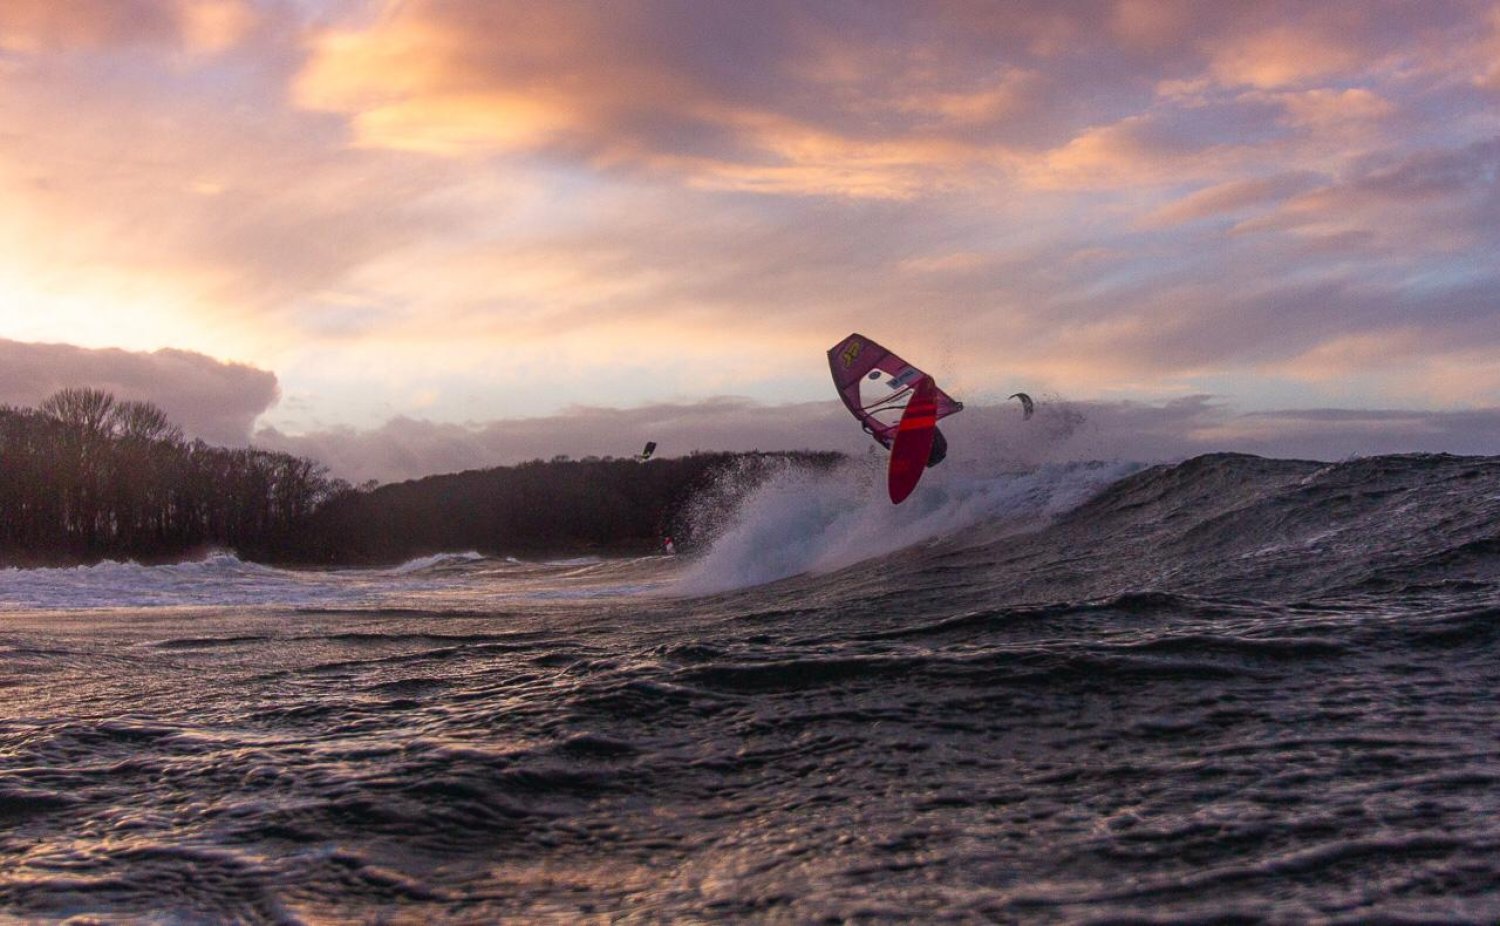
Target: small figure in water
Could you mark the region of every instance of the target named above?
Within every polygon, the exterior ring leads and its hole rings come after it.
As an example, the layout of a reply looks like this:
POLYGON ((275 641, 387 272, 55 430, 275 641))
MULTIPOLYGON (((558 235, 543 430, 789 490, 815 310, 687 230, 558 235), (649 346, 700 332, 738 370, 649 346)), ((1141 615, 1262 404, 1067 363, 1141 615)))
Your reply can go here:
POLYGON ((666 555, 675 555, 676 551, 675 544, 672 537, 668 535, 664 537, 663 546, 663 553, 666 555))

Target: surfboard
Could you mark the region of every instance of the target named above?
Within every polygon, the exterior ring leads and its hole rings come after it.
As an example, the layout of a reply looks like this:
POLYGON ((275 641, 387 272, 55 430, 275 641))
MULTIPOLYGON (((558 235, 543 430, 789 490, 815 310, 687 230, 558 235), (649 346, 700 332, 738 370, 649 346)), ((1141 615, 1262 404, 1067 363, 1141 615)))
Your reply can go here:
POLYGON ((901 504, 916 487, 926 467, 932 448, 937 420, 936 387, 931 377, 923 375, 918 382, 897 426, 888 469, 888 491, 892 503, 901 504))

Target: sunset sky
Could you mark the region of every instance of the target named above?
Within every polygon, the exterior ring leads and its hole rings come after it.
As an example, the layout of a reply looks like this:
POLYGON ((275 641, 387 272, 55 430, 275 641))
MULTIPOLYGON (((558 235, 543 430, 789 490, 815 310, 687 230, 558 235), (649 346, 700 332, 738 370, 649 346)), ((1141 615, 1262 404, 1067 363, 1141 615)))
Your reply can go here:
POLYGON ((1073 452, 1171 454, 1218 448, 1313 455, 1425 450, 1500 452, 1500 2, 1260 2, 501 2, 484 0, 3 0, 0 28, 0 401, 24 405, 81 380, 163 405, 198 435, 316 453, 347 476, 389 478, 565 453, 634 452, 640 440, 670 434, 663 451, 777 445, 861 448, 863 437, 832 400, 824 350, 857 329, 924 365, 977 413, 1019 389, 1160 442, 1075 447, 1073 452))

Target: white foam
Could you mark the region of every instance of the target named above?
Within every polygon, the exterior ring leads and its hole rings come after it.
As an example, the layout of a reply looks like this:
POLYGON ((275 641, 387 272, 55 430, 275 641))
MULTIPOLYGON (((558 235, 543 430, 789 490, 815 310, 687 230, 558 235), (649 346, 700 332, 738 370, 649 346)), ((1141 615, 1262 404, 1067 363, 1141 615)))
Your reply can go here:
POLYGON ((540 565, 556 567, 570 567, 600 565, 603 561, 601 557, 595 556, 586 556, 557 560, 548 560, 541 563, 540 565))
POLYGON ((681 574, 671 591, 679 595, 702 595, 745 588, 804 573, 827 573, 988 522, 1016 530, 1036 525, 1074 507, 1138 467, 1134 464, 1077 463, 1045 465, 1026 472, 1003 472, 972 462, 936 468, 926 473, 916 492, 901 506, 891 505, 885 487, 883 456, 857 460, 826 473, 789 469, 770 478, 709 530, 714 535, 708 551, 681 574))
POLYGON ((297 574, 243 561, 227 551, 212 551, 199 560, 151 567, 131 561, 104 561, 90 566, 0 570, 0 606, 12 610, 24 608, 59 609, 177 606, 181 605, 260 603, 267 587, 298 583, 297 574))
POLYGON ((460 553, 440 553, 413 559, 393 568, 390 572, 400 575, 413 573, 440 567, 462 565, 483 561, 487 558, 476 551, 469 551, 460 553))
POLYGON ((589 600, 636 595, 660 583, 653 573, 644 584, 608 570, 606 560, 593 556, 543 563, 527 563, 512 557, 492 558, 472 551, 425 556, 394 567, 378 569, 280 569, 242 561, 232 553, 216 551, 197 561, 155 566, 109 561, 90 566, 28 569, 0 569, 0 611, 182 608, 186 607, 367 608, 395 607, 480 609, 530 601, 589 600))

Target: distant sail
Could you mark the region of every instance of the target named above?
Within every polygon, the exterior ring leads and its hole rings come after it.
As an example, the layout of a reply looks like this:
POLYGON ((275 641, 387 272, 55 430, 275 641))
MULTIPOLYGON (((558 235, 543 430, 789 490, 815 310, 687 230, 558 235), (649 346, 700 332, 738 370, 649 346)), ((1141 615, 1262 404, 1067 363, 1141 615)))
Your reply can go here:
POLYGON ((656 442, 651 441, 646 443, 642 452, 636 456, 639 462, 644 462, 650 459, 654 452, 657 446, 656 442))
MULTIPOLYGON (((857 332, 845 338, 827 352, 833 379, 842 401, 866 431, 889 449, 894 440, 899 421, 916 385, 926 374, 882 346, 857 332)), ((963 410, 963 405, 935 386, 932 390, 937 420, 963 410)))
POLYGON ((1034 412, 1034 403, 1030 396, 1025 393, 1018 392, 1008 397, 1009 398, 1019 399, 1023 408, 1023 420, 1029 420, 1032 416, 1034 412))

